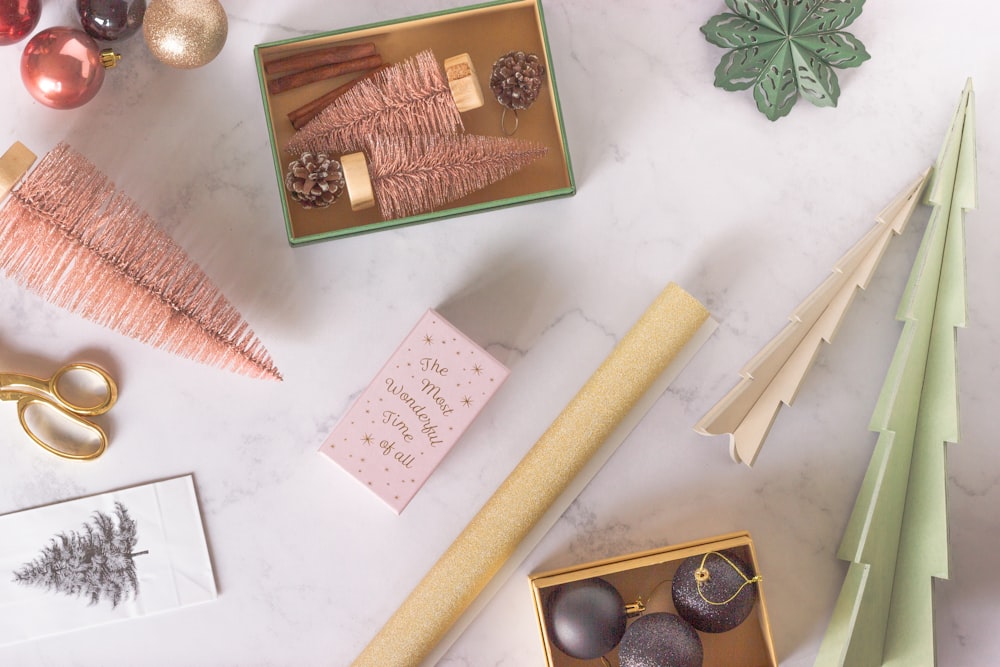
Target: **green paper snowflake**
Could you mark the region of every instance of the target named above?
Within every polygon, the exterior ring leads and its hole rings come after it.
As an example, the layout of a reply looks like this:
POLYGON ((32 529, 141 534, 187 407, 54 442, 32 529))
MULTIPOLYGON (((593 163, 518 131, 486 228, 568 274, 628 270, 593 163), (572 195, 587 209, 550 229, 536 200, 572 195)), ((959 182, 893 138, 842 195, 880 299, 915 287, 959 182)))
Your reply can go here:
POLYGON ((864 0, 724 0, 731 11, 714 16, 701 29, 710 43, 731 50, 724 56, 715 71, 715 85, 729 91, 744 90, 753 87, 758 109, 773 121, 788 114, 800 95, 818 106, 836 106, 841 91, 833 68, 857 67, 870 58, 862 43, 843 29, 852 23, 861 13, 864 0))

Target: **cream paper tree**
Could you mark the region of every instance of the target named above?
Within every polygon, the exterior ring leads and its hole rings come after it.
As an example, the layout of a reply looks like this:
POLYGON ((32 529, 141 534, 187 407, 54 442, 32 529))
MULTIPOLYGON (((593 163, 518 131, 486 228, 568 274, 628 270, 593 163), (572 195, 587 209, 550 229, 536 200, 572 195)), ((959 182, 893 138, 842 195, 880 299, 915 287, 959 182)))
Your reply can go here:
POLYGON ((896 317, 905 323, 869 428, 880 434, 837 556, 851 563, 815 664, 819 667, 866 667, 886 664, 895 667, 929 667, 936 664, 933 598, 933 579, 948 578, 947 476, 945 446, 959 437, 956 328, 966 325, 966 297, 964 213, 977 204, 974 95, 969 81, 941 151, 926 199, 934 208, 896 317))
POLYGON ((903 231, 919 201, 930 174, 929 168, 889 204, 876 218, 877 222, 835 265, 830 275, 793 312, 786 327, 741 369, 742 380, 695 425, 695 431, 705 435, 730 434, 730 453, 734 461, 753 465, 782 404, 791 405, 823 342, 831 343, 858 290, 867 286, 891 240, 903 231))

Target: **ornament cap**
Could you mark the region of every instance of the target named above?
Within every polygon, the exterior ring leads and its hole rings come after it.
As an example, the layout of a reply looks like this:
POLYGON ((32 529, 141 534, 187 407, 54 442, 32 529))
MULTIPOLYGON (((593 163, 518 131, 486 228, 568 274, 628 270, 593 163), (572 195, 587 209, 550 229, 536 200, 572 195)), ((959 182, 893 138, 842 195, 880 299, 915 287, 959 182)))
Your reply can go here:
POLYGON ((626 616, 629 618, 640 616, 646 612, 646 604, 639 597, 634 603, 626 604, 625 609, 626 616))
POLYGON ((100 61, 105 69, 110 69, 115 67, 122 58, 121 54, 117 53, 111 48, 107 48, 100 51, 100 61))

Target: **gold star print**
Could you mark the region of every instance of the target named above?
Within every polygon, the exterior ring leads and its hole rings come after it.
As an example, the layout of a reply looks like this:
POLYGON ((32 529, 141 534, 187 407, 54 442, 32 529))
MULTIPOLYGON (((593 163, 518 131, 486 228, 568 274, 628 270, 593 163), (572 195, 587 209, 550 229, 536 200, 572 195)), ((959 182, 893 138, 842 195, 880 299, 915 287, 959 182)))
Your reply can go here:
POLYGON ((425 334, 423 340, 425 344, 429 345, 433 343, 433 339, 432 338, 429 334, 425 334))
POLYGON ((462 400, 463 405, 467 406, 465 407, 470 407, 473 402, 471 398, 472 397, 465 396, 462 400))
POLYGON ((371 435, 366 433, 363 437, 362 440, 366 445, 370 445, 373 443, 373 439, 371 435))
POLYGON ((483 371, 483 367, 479 364, 478 363, 473 366, 472 371, 474 373, 479 376, 483 371))

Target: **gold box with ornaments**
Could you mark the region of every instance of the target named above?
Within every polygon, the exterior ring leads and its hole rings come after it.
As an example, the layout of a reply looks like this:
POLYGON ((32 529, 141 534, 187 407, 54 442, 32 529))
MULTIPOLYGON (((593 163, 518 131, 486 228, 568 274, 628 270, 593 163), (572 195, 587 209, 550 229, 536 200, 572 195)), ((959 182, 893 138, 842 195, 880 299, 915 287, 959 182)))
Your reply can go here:
POLYGON ((765 577, 760 568, 752 540, 748 532, 739 532, 531 575, 530 582, 548 667, 578 667, 591 664, 618 667, 651 667, 663 665, 674 667, 777 667, 763 588, 765 577))

